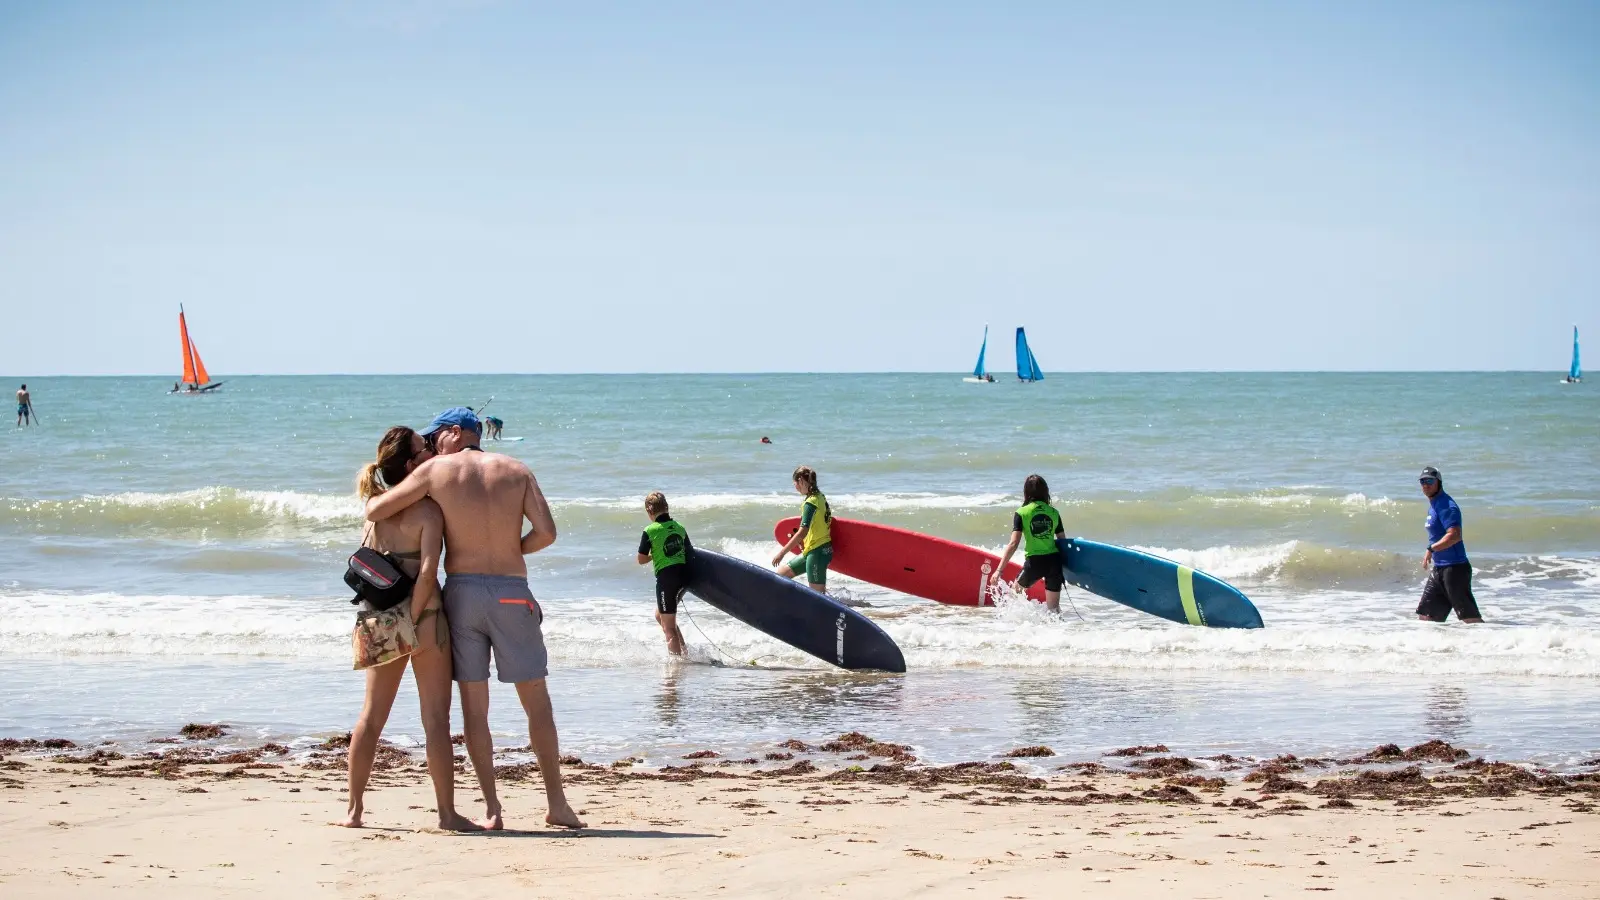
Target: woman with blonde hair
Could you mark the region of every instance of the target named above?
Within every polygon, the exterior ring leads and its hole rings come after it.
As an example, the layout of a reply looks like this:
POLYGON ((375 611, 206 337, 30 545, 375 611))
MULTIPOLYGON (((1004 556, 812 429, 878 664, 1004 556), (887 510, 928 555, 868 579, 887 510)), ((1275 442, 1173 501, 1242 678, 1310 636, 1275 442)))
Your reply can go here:
MULTIPOLYGON (((437 576, 443 544, 443 515, 433 500, 426 498, 393 517, 368 525, 362 544, 389 555, 415 583, 409 601, 381 612, 363 603, 352 639, 354 669, 366 671, 365 704, 348 746, 349 812, 343 826, 362 827, 364 792, 372 770, 378 741, 395 699, 409 658, 416 682, 425 737, 427 765, 434 787, 440 828, 451 830, 478 830, 482 827, 455 812, 453 784, 454 764, 450 732, 452 673, 449 629, 444 614, 437 576)), ((375 460, 362 468, 356 483, 363 501, 394 487, 433 454, 422 437, 409 427, 391 427, 379 443, 375 460)))

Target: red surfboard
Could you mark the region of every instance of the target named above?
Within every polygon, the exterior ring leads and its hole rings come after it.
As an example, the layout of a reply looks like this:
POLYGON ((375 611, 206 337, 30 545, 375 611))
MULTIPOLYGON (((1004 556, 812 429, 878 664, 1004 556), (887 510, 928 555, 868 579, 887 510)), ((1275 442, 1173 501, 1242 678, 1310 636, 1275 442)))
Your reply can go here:
MULTIPOLYGON (((998 556, 975 547, 895 527, 866 522, 834 518, 831 524, 833 555, 830 570, 889 589, 951 605, 977 606, 994 605, 985 583, 1000 561, 998 556)), ((783 545, 800 529, 800 518, 790 517, 775 524, 774 537, 783 545)), ((1021 572, 1021 564, 1012 561, 1005 570, 1004 580, 1014 582, 1021 572)), ((1042 579, 1027 592, 1031 600, 1044 601, 1042 579)))

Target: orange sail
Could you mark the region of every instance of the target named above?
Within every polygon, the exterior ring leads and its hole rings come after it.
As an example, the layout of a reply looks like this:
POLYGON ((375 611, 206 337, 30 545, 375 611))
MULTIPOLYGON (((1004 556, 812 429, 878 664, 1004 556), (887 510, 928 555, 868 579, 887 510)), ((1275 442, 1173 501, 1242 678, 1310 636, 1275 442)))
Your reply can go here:
POLYGON ((179 322, 180 326, 180 336, 183 348, 183 383, 187 385, 193 385, 198 383, 196 375, 196 367, 197 357, 194 352, 192 343, 188 334, 184 312, 180 306, 179 322))
POLYGON ((190 347, 191 354, 197 377, 196 384, 203 387, 211 381, 198 351, 191 340, 190 347))

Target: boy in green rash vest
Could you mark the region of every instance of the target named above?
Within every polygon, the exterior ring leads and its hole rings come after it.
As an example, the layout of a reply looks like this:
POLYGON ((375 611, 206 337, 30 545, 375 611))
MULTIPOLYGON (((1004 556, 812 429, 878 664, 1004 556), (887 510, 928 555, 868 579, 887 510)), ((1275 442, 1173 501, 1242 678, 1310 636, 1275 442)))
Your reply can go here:
POLYGON ((1059 600, 1064 581, 1063 559, 1056 541, 1065 536, 1060 515, 1051 504, 1048 484, 1042 476, 1034 474, 1027 477, 1023 489, 1024 505, 1013 514, 1013 530, 999 565, 991 576, 991 586, 997 583, 1020 543, 1025 548, 1025 563, 1017 584, 1023 591, 1043 577, 1046 584, 1046 606, 1052 612, 1059 613, 1059 600))
POLYGON ((817 474, 809 466, 799 466, 792 475, 795 490, 804 496, 801 514, 801 527, 771 560, 779 574, 792 578, 805 573, 810 588, 820 593, 826 593, 826 574, 833 555, 831 544, 831 509, 826 498, 817 487, 817 474), (788 553, 798 553, 798 557, 787 565, 780 565, 788 553))
POLYGON ((669 516, 668 502, 660 491, 649 494, 645 500, 645 510, 652 523, 644 529, 638 549, 637 560, 639 564, 653 563, 656 580, 656 618, 665 636, 669 653, 675 656, 684 656, 684 640, 675 620, 676 608, 686 589, 688 580, 688 560, 692 550, 689 538, 684 528, 669 516))

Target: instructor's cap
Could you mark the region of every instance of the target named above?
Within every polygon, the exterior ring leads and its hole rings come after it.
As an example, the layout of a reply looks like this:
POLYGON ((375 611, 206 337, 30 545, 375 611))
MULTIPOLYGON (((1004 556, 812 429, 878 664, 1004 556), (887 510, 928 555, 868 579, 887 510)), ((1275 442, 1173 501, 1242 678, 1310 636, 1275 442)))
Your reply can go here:
POLYGON ((442 428, 455 426, 476 433, 481 433, 480 421, 471 409, 464 407, 455 407, 446 410, 437 415, 428 426, 419 432, 424 438, 432 435, 442 428))
POLYGON ((1442 477, 1439 471, 1435 467, 1429 466, 1423 469, 1419 477, 1424 478, 1432 478, 1442 482, 1442 477))

